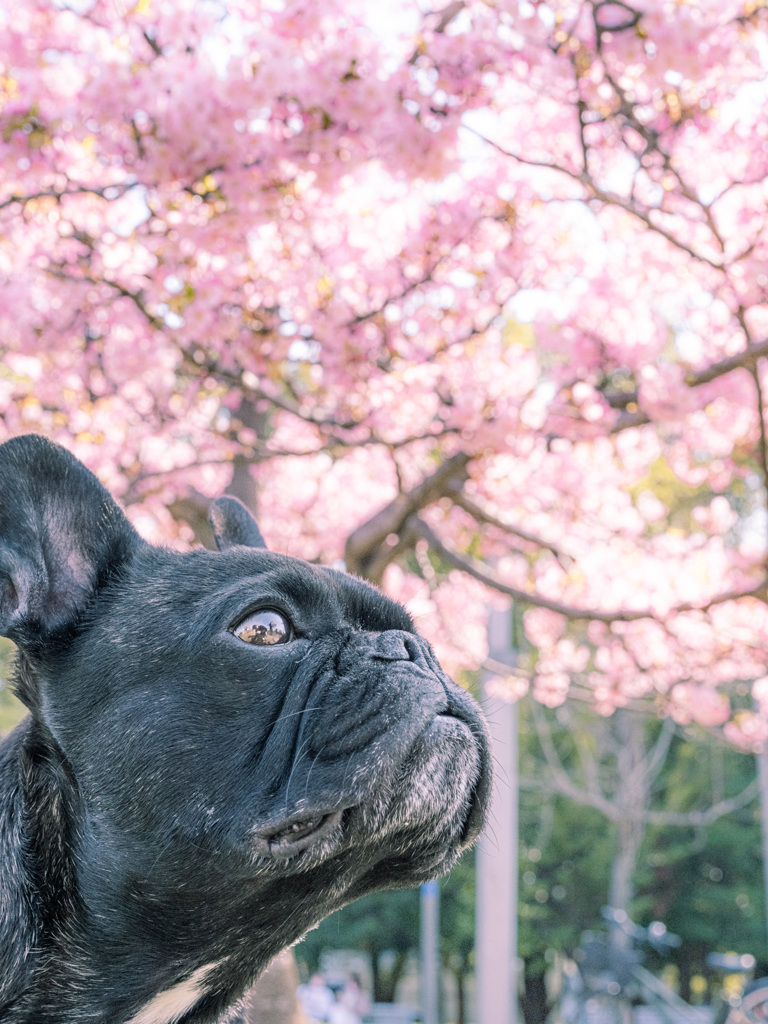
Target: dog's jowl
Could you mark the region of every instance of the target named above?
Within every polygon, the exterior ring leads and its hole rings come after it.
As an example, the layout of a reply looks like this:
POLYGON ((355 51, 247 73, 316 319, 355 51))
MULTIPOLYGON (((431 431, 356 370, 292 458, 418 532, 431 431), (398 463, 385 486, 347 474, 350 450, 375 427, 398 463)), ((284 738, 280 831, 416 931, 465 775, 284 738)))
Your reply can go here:
POLYGON ((0 445, 0 632, 17 644, 16 690, 31 713, 0 747, 0 1021, 10 1024, 185 1024, 237 1019, 236 1002, 273 956, 331 911, 371 890, 416 884, 444 873, 482 827, 489 790, 489 754, 482 720, 474 700, 449 680, 402 608, 359 579, 266 550, 256 524, 242 505, 228 497, 215 502, 210 516, 219 550, 179 553, 144 543, 98 480, 64 449, 32 434, 0 445))

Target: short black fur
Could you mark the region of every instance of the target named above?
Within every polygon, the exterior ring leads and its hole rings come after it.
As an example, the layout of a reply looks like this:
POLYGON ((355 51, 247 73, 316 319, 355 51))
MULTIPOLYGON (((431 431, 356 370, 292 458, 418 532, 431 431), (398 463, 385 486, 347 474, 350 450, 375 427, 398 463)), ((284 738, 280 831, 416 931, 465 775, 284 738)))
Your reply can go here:
POLYGON ((273 956, 331 911, 373 889, 417 884, 445 872, 482 828, 489 789, 489 757, 485 728, 476 703, 447 678, 405 611, 361 580, 268 551, 248 510, 229 497, 214 503, 211 518, 219 550, 179 553, 145 544, 95 477, 65 450, 34 434, 0 444, 0 632, 18 644, 17 691, 31 714, 0 746, 0 1019, 7 1024, 237 1024, 239 998, 273 956), (245 616, 264 610, 289 625, 280 643, 246 642, 234 631, 245 616))

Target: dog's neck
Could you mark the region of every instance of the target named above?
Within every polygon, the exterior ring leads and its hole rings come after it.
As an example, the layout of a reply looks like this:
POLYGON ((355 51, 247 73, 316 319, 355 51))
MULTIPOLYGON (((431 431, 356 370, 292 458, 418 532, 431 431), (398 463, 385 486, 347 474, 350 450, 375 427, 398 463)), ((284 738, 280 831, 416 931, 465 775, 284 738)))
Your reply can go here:
MULTIPOLYGON (((66 760, 51 734, 30 715, 0 747, 0 790, 5 794, 0 813, 0 877, 15 884, 0 887, 0 1017, 4 1024, 76 1024, 93 1016, 119 1024, 170 1024, 201 1007, 202 1019, 241 1024, 237 1000, 278 952, 297 938, 290 921, 300 898, 289 881, 278 877, 255 886, 232 885, 242 891, 239 900, 228 886, 218 899, 216 884, 206 893, 179 880, 176 890, 167 883, 142 902, 144 921, 126 914, 119 890, 98 892, 99 914, 90 913, 81 894, 93 888, 95 875, 110 878, 109 849, 83 841, 83 827, 89 816, 66 760), (116 991, 133 993, 135 1002, 128 1008, 109 1006, 109 994, 116 991), (262 920, 263 905, 277 906, 282 926, 262 920), (146 917, 156 898, 158 905, 153 922, 146 917), (24 899, 11 898, 13 889, 24 894, 24 899), (18 935, 25 935, 26 945, 19 948, 18 935), (131 983, 115 985, 115 978, 131 983)), ((333 899, 317 898, 317 918, 334 909, 333 899)), ((331 865, 319 865, 316 872, 330 877, 320 888, 331 892, 331 865)))
MULTIPOLYGON (((73 852, 79 846, 75 823, 83 820, 79 794, 64 756, 47 730, 30 715, 4 743, 0 752, 0 790, 5 795, 0 810, 0 874, 5 884, 0 887, 0 1017, 8 1024, 68 1024, 104 1010, 105 995, 110 991, 110 972, 134 973, 136 989, 148 985, 141 1008, 124 1019, 139 1024, 166 1024, 176 1020, 206 995, 205 981, 218 962, 179 969, 182 980, 172 984, 158 984, 153 991, 146 951, 126 943, 122 959, 100 955, 105 924, 91 920, 80 897, 81 888, 73 852), (25 945, 19 945, 18 936, 25 936, 25 945)), ((243 989, 252 978, 235 970, 229 986, 243 989)), ((223 1020, 235 1024, 240 1020, 236 1008, 223 1020)), ((262 958, 265 964, 275 950, 265 950, 262 958)), ((206 932, 198 911, 197 930, 206 932)), ((229 991, 228 1003, 240 993, 229 991)), ((247 965, 253 973, 253 959, 247 965)))
POLYGON ((0 1013, 17 999, 27 986, 31 963, 31 951, 38 946, 39 925, 34 910, 35 903, 34 888, 24 856, 29 844, 26 833, 25 806, 21 765, 25 737, 31 723, 29 718, 6 742, 0 749, 0 790, 3 794, 3 800, 0 804, 0 876, 3 880, 0 890, 0 1013), (18 936, 25 936, 25 945, 19 945, 18 936), (21 898, 14 890, 19 887, 21 898))
POLYGON ((30 714, 3 744, 0 756, 0 790, 4 795, 0 816, 0 873, 5 883, 0 891, 0 1017, 11 1022, 27 1020, 28 1010, 41 976, 40 963, 56 964, 61 975, 61 964, 76 959, 76 941, 81 914, 73 860, 71 854, 79 797, 64 758, 48 731, 30 714))

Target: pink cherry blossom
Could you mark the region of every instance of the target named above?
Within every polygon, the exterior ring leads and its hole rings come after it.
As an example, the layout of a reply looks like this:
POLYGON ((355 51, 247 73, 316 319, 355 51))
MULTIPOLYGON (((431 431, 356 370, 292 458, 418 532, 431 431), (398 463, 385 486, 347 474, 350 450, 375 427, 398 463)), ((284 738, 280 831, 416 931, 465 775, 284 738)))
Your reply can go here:
POLYGON ((765 6, 748 0, 589 2, 585 0, 471 1, 423 10, 409 0, 393 3, 386 28, 375 5, 338 0, 280 5, 231 0, 225 11, 193 2, 61 5, 22 0, 0 16, 0 406, 2 436, 38 430, 69 446, 118 495, 143 534, 182 547, 198 541, 196 514, 227 486, 256 503, 266 537, 275 549, 363 573, 405 602, 453 672, 487 668, 512 699, 526 688, 553 707, 575 691, 606 714, 637 699, 724 733, 749 749, 767 740, 764 685, 768 667, 768 448, 765 419, 768 346, 768 127, 765 117, 765 6), (500 596, 518 603, 526 638, 512 677, 488 660, 485 618, 500 596), (750 696, 751 710, 730 711, 729 696, 750 696))

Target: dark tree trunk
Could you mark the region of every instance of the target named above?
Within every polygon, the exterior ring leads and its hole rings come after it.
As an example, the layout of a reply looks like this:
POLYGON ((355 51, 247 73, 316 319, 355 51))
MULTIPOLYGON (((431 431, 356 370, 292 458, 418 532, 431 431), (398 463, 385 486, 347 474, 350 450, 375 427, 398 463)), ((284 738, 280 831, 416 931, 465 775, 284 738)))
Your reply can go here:
POLYGON ((522 995, 521 1002, 525 1024, 544 1024, 549 1012, 550 1007, 547 996, 544 971, 530 975, 526 974, 525 979, 524 991, 522 995))
POLYGON ((372 986, 372 997, 374 1002, 381 1001, 380 997, 381 985, 379 965, 379 953, 373 950, 370 954, 372 986))
POLYGON ((390 1003, 395 1001, 396 987, 401 978, 408 960, 408 951, 397 951, 394 962, 390 968, 383 971, 380 962, 381 953, 374 953, 371 958, 372 962, 373 988, 373 1002, 386 1002, 390 1003))
POLYGON ((691 1002, 691 981, 692 975, 691 968, 691 964, 688 958, 682 958, 678 961, 679 995, 687 1002, 691 1002))
MULTIPOLYGON (((247 456, 238 453, 233 460, 233 475, 227 493, 241 500, 253 514, 257 515, 258 491, 258 485, 252 471, 258 460, 254 454, 247 456)), ((258 438, 264 438, 266 431, 266 418, 264 413, 258 411, 251 400, 244 398, 239 406, 233 426, 241 425, 246 428, 254 431, 258 438)))
POLYGON ((455 978, 457 995, 456 1024, 467 1024, 466 1007, 466 979, 467 975, 464 969, 453 968, 451 972, 455 978))

